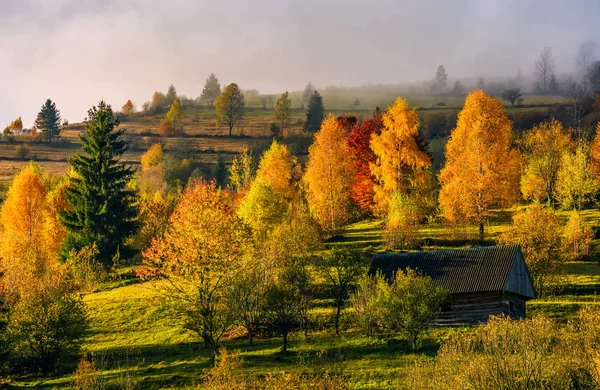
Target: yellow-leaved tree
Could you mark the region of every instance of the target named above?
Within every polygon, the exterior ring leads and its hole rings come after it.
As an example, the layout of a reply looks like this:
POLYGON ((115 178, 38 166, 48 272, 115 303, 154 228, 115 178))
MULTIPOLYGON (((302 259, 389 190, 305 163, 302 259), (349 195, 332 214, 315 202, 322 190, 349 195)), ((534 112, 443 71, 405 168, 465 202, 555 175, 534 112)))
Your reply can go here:
POLYGON ((473 222, 479 225, 480 240, 484 239, 484 224, 492 207, 510 205, 519 199, 519 184, 521 159, 517 150, 512 147, 513 130, 502 103, 495 98, 491 98, 481 90, 474 90, 466 98, 464 107, 458 116, 457 126, 452 132, 445 151, 446 162, 439 175, 441 186, 439 202, 444 217, 452 222, 473 222))
POLYGON ((0 268, 4 274, 3 279, 3 288, 10 295, 18 295, 27 288, 33 277, 39 277, 46 272, 48 265, 48 248, 43 244, 44 228, 48 210, 47 197, 48 192, 42 178, 40 168, 31 163, 15 176, 9 190, 1 211, 0 220, 2 231, 2 239, 0 243, 0 268))
POLYGON ((333 115, 329 115, 323 122, 319 131, 315 134, 313 143, 309 149, 309 155, 304 180, 307 185, 307 199, 311 212, 322 228, 332 234, 336 232, 348 222, 350 215, 351 195, 355 177, 353 166, 353 154, 347 142, 347 131, 333 115))
POLYGON ((561 166, 562 157, 564 153, 573 150, 575 146, 570 134, 558 120, 552 120, 537 125, 531 130, 525 133, 522 143, 524 150, 524 171, 521 180, 521 191, 525 199, 532 199, 539 202, 547 201, 553 208, 557 197, 556 190, 559 170, 561 166))
POLYGON ((594 200, 600 188, 600 182, 593 173, 591 153, 591 149, 590 145, 584 142, 580 142, 577 146, 574 152, 566 152, 563 154, 557 180, 557 197, 563 208, 581 210, 581 207, 594 200))
POLYGON ((591 170, 594 175, 596 179, 600 180, 600 121, 596 128, 596 134, 591 144, 590 156, 591 158, 591 170))
POLYGON ((290 202, 297 195, 297 185, 301 176, 301 169, 295 156, 291 154, 287 146, 279 143, 275 139, 268 150, 264 152, 261 157, 256 175, 256 179, 260 179, 270 186, 276 195, 286 202, 290 202))
POLYGON ((392 194, 397 191, 402 194, 415 198, 419 197, 422 188, 429 184, 431 160, 424 147, 419 129, 419 119, 415 109, 410 110, 406 100, 399 97, 391 107, 382 116, 384 128, 380 134, 373 134, 371 141, 371 148, 376 156, 376 162, 371 165, 371 171, 376 180, 374 188, 374 214, 382 216, 387 213, 392 194))

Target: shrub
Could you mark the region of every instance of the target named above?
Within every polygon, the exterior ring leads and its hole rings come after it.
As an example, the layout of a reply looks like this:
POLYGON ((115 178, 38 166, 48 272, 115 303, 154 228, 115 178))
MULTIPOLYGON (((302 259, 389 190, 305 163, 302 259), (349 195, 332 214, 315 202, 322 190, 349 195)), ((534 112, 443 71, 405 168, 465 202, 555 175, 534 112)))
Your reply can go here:
POLYGON ((64 357, 79 351, 80 343, 87 326, 87 317, 83 301, 74 293, 65 275, 59 275, 57 271, 54 275, 50 274, 40 280, 21 296, 19 301, 11 308, 8 332, 15 342, 17 354, 31 360, 35 367, 45 374, 53 372, 64 357))
POLYGON ((597 355, 600 350, 598 322, 600 316, 597 311, 582 310, 577 318, 561 331, 551 320, 540 316, 525 320, 513 320, 507 317, 491 317, 487 325, 482 325, 473 332, 464 332, 456 333, 442 345, 435 360, 430 363, 418 364, 409 370, 408 388, 415 389, 453 390, 458 389, 488 389, 492 390, 511 389, 519 390, 532 389, 587 389, 598 388, 599 378, 597 355))
POLYGON ((565 227, 561 238, 562 252, 565 257, 570 260, 579 260, 589 254, 590 246, 592 240, 594 236, 592 229, 587 225, 582 217, 577 212, 573 212, 565 227))
POLYGON ((386 220, 385 226, 382 233, 383 238, 386 244, 392 248, 409 249, 416 247, 419 243, 418 236, 418 229, 420 225, 421 215, 419 208, 416 202, 412 200, 400 193, 396 192, 392 194, 389 204, 388 214, 386 220))
POLYGON ((381 274, 371 276, 365 274, 358 280, 355 292, 351 296, 350 301, 354 311, 353 322, 366 336, 371 336, 382 330, 382 314, 380 302, 380 292, 388 287, 386 282, 381 274))
POLYGON ((16 157, 20 159, 25 161, 29 158, 31 150, 30 146, 26 144, 22 144, 24 145, 17 145, 15 148, 15 153, 16 157))
POLYGON ((175 135, 175 127, 171 121, 165 118, 161 122, 159 126, 158 132, 160 136, 165 137, 170 137, 175 135))
POLYGON ((97 368, 94 360, 88 360, 87 356, 84 356, 79 362, 76 370, 73 375, 74 379, 73 384, 73 388, 76 390, 100 390, 104 388, 101 383, 99 377, 99 371, 97 368))

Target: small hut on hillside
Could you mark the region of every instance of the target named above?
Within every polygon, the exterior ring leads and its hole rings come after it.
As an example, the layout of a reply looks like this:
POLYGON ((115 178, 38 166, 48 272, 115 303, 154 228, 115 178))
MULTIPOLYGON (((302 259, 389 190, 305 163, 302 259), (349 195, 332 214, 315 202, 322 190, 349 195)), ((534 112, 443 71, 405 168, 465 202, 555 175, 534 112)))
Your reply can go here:
POLYGON ((453 250, 447 250, 393 254, 379 254, 374 257, 370 270, 370 275, 380 271, 388 280, 400 269, 404 270, 410 268, 430 277, 436 285, 441 286, 447 290, 448 296, 440 314, 435 322, 439 325, 453 326, 468 323, 485 323, 491 315, 506 315, 515 318, 526 318, 526 301, 537 297, 519 245, 507 245, 453 250))

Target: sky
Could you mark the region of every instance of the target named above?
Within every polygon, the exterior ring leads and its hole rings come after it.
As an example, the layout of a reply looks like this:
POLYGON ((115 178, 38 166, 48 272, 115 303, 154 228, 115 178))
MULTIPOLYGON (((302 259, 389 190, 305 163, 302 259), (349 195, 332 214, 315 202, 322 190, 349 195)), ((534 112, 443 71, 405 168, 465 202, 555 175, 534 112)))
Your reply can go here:
POLYGON ((44 101, 49 98, 55 101, 63 116, 71 122, 83 121, 89 108, 103 98, 117 110, 129 97, 140 107, 157 90, 165 91, 173 83, 179 93, 192 97, 200 95, 207 76, 214 71, 222 85, 235 81, 243 89, 257 89, 262 93, 280 93, 286 90, 301 90, 309 80, 319 89, 330 85, 355 86, 367 84, 417 82, 434 77, 437 65, 444 64, 450 80, 461 78, 514 76, 520 69, 524 76, 531 76, 536 57, 544 47, 551 47, 558 75, 574 71, 578 46, 584 41, 600 39, 600 1, 596 0, 428 0, 412 1, 390 0, 192 0, 0 0, 0 128, 21 115, 26 127, 30 126, 44 101))

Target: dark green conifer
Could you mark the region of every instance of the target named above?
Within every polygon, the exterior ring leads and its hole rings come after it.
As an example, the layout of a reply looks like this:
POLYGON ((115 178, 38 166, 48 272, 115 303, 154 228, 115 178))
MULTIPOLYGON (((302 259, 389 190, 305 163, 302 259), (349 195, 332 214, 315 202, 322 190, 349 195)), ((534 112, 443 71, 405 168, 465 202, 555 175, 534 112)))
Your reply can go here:
POLYGON ((45 138, 48 142, 52 142, 52 140, 56 140, 60 135, 60 120, 61 122, 60 111, 56 107, 55 103, 48 99, 47 99, 40 111, 35 122, 37 129, 41 131, 45 138))
POLYGON ((217 160, 212 173, 213 178, 214 178, 219 186, 223 187, 225 186, 225 182, 227 178, 227 169, 225 163, 225 161, 220 152, 217 156, 217 160))
POLYGON ((324 109, 322 97, 316 89, 311 96, 309 101, 307 110, 306 115, 306 121, 304 125, 304 132, 315 132, 319 130, 322 122, 324 118, 324 109))
POLYGON ((119 253, 122 257, 130 255, 123 242, 135 232, 136 226, 137 208, 135 204, 135 192, 127 187, 134 171, 120 162, 120 158, 128 147, 128 142, 122 139, 124 129, 114 130, 119 124, 119 119, 113 112, 111 106, 102 101, 96 107, 92 107, 89 111, 84 135, 80 136, 83 148, 68 160, 75 174, 71 179, 72 186, 67 189, 66 196, 72 210, 61 212, 61 220, 67 231, 67 236, 63 244, 62 254, 65 258, 72 249, 78 251, 84 247, 95 244, 98 250, 97 260, 107 266, 111 265, 115 254, 119 253))

